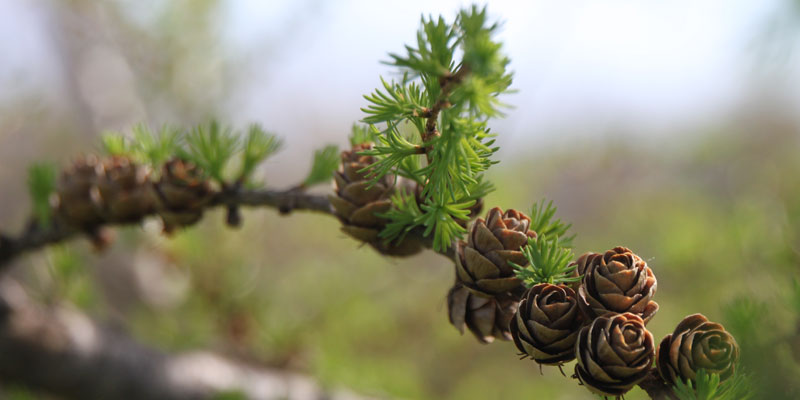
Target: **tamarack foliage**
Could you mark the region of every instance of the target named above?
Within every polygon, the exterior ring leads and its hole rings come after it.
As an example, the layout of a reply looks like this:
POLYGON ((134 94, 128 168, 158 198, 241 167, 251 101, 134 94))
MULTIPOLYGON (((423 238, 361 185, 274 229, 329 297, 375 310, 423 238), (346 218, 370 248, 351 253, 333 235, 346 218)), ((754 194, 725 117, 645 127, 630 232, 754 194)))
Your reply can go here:
POLYGON ((653 300, 657 285, 655 272, 641 257, 624 247, 574 257, 570 226, 555 217, 557 207, 544 201, 534 205, 529 213, 494 207, 479 219, 484 197, 494 188, 483 174, 498 161, 491 159, 498 149, 487 121, 502 114, 501 94, 509 93, 513 78, 501 45, 494 37, 500 25, 489 20, 486 8, 473 7, 460 11, 451 24, 443 18, 423 17, 415 44, 406 46, 405 54, 390 54, 387 63, 402 72, 399 80, 380 80, 380 88, 365 96, 364 119, 354 126, 350 138, 351 148, 340 153, 334 145, 317 149, 306 179, 288 190, 263 189, 254 177, 259 165, 282 147, 280 139, 255 124, 240 132, 213 121, 185 131, 168 126, 155 131, 141 124, 126 135, 111 132, 103 137, 104 156, 84 155, 59 172, 51 163, 31 166, 28 183, 34 214, 28 229, 19 238, 0 234, 0 265, 26 251, 84 233, 99 247, 107 245, 103 230, 107 225, 137 223, 150 216, 159 216, 167 234, 199 222, 208 207, 226 206, 229 226, 241 224, 240 205, 276 206, 283 213, 305 209, 336 215, 345 233, 389 256, 408 256, 428 247, 453 259, 455 281, 447 295, 449 320, 461 333, 467 327, 481 343, 512 339, 521 355, 543 365, 561 366, 577 358, 574 378, 599 396, 621 396, 638 383, 654 398, 707 399, 747 398, 749 386, 737 365, 739 350, 735 340, 723 327, 698 314, 687 318, 658 345, 646 326, 660 308, 653 300), (334 191, 326 197, 305 192, 308 188, 334 179, 334 191))

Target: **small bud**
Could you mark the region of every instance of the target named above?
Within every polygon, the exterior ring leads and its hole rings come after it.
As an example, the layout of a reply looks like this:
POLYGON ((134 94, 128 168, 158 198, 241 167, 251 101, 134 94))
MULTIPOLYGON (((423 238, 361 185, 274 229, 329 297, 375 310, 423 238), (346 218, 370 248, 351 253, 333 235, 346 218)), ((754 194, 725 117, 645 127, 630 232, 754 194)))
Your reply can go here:
POLYGON ((227 205, 227 211, 226 222, 228 226, 233 227, 241 227, 242 219, 240 209, 237 205, 227 205))

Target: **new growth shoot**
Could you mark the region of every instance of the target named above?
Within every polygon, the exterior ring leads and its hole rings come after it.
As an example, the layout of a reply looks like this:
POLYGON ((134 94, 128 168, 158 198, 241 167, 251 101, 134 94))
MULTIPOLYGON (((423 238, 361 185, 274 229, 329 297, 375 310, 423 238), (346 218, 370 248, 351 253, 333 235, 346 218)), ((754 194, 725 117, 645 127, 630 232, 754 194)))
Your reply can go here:
POLYGON ((448 23, 443 18, 423 17, 415 44, 406 46, 406 54, 391 54, 387 64, 397 67, 403 76, 398 81, 381 79, 381 87, 365 98, 369 103, 363 110, 367 115, 362 121, 370 126, 362 129, 375 133, 376 145, 362 154, 375 156, 377 161, 366 170, 371 171, 370 178, 375 182, 388 175, 410 179, 423 188, 418 196, 401 195, 394 198, 395 209, 384 216, 392 221, 380 235, 388 241, 399 240, 409 231, 417 227, 424 228, 424 235, 433 235, 434 250, 445 251, 455 240, 461 238, 465 232, 458 220, 468 220, 469 208, 492 187, 481 180, 482 175, 494 162, 490 158, 497 149, 488 126, 489 118, 502 115, 500 109, 505 105, 498 100, 498 95, 509 92, 512 76, 507 70, 508 58, 501 53, 501 44, 493 38, 498 29, 498 23, 489 23, 486 10, 474 6, 461 11, 453 23, 448 23))

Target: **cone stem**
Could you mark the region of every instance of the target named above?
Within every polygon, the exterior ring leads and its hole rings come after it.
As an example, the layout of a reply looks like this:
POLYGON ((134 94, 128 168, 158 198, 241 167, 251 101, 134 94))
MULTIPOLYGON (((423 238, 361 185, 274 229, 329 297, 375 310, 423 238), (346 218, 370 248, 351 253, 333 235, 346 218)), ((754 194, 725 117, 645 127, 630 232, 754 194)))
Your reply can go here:
POLYGON ((641 388, 648 394, 651 399, 658 400, 677 400, 671 387, 667 385, 659 375, 655 368, 650 371, 650 372, 645 379, 641 381, 638 385, 641 388))

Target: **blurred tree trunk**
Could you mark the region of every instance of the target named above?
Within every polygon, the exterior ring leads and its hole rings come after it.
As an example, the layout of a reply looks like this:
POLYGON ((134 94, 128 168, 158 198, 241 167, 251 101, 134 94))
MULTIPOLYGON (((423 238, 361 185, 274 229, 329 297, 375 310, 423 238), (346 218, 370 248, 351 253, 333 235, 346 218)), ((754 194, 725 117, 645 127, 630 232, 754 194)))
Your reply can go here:
POLYGON ((6 279, 0 283, 0 379, 7 383, 20 384, 66 398, 85 399, 149 399, 182 400, 225 398, 242 399, 313 399, 352 400, 364 398, 349 393, 327 391, 310 379, 297 374, 244 365, 208 352, 198 352, 176 355, 169 355, 139 343, 122 332, 98 324, 79 312, 63 308, 44 308, 32 302, 17 282, 6 279))

